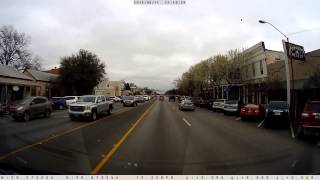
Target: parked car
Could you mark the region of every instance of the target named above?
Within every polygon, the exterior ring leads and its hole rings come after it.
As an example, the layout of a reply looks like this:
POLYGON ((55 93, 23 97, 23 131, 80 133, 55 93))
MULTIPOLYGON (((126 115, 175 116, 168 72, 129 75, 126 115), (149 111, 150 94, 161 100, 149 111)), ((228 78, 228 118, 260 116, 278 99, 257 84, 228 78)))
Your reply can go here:
POLYGON ((77 96, 66 96, 64 97, 66 101, 66 105, 68 106, 73 103, 77 102, 77 101, 79 97, 77 96))
POLYGON ((14 119, 15 120, 19 120, 21 119, 25 121, 28 121, 33 118, 39 115, 43 115, 48 118, 50 115, 52 111, 52 105, 50 101, 45 97, 35 96, 30 96, 25 98, 20 101, 15 102, 11 108, 10 109, 10 114, 14 119))
POLYGON ((195 106, 191 100, 183 100, 179 105, 179 110, 183 111, 184 110, 190 110, 194 111, 195 110, 195 106))
POLYGON ((229 100, 225 101, 225 102, 223 110, 225 115, 230 114, 235 114, 239 115, 240 111, 243 106, 243 105, 242 101, 236 100, 229 100))
POLYGON ((111 102, 106 100, 105 96, 99 95, 84 95, 86 96, 81 96, 79 97, 77 102, 69 105, 69 117, 73 120, 80 118, 89 118, 92 120, 96 120, 98 116, 98 115, 102 115, 106 114, 110 115, 113 108, 112 104, 111 102))
POLYGON ((141 95, 136 95, 135 98, 136 96, 136 100, 138 103, 142 103, 146 101, 145 100, 143 96, 141 95))
POLYGON ((202 99, 201 97, 192 97, 191 99, 194 105, 199 107, 200 105, 200 101, 201 103, 202 99))
POLYGON ((225 102, 226 102, 226 99, 218 99, 214 101, 212 106, 212 110, 215 111, 220 110, 218 111, 223 111, 225 102))
POLYGON ((274 125, 275 126, 284 126, 288 124, 289 122, 289 107, 286 101, 270 101, 266 108, 265 112, 265 116, 264 125, 267 127, 274 125))
POLYGON ((53 108, 53 109, 57 109, 61 110, 66 108, 67 107, 65 98, 63 97, 52 97, 51 100, 53 108))
POLYGON ((115 102, 121 102, 121 98, 120 98, 116 96, 110 96, 110 99, 114 100, 112 101, 115 102))
POLYGON ((214 99, 208 99, 206 102, 206 106, 208 110, 212 110, 213 102, 216 100, 214 99))
POLYGON ((241 109, 240 114, 241 120, 250 119, 254 119, 261 120, 263 119, 265 115, 265 111, 262 105, 258 104, 260 105, 252 104, 247 104, 242 108, 241 109))
POLYGON ((298 120, 297 124, 298 126, 297 133, 298 137, 302 137, 312 132, 320 132, 320 101, 308 101, 305 105, 303 112, 298 120))
POLYGON ((176 97, 174 95, 170 95, 169 97, 169 101, 171 101, 175 102, 176 97))
POLYGON ((1 104, 0 105, 0 116, 4 114, 5 112, 4 106, 1 104))
POLYGON ((160 95, 159 98, 160 101, 164 101, 164 96, 160 95))
POLYGON ((138 105, 138 103, 135 96, 123 96, 122 98, 123 102, 123 106, 132 106, 133 107, 138 105))
POLYGON ((143 96, 145 100, 145 101, 149 101, 150 100, 150 96, 146 95, 143 95, 143 96))

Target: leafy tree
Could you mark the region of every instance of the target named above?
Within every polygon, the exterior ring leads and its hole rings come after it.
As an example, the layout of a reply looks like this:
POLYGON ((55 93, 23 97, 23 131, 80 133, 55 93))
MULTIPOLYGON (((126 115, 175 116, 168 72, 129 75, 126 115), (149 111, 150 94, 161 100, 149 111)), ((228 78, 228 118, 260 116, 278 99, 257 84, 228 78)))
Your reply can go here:
POLYGON ((28 50, 27 48, 29 44, 29 39, 24 33, 20 33, 13 28, 13 26, 2 26, 0 29, 0 64, 8 66, 12 66, 16 68, 17 69, 21 69, 25 67, 26 66, 31 64, 31 54, 28 50))
POLYGON ((78 95, 91 94, 93 89, 101 80, 104 76, 105 72, 105 64, 101 62, 97 55, 86 50, 81 49, 78 53, 70 56, 61 58, 60 67, 60 83, 65 87, 69 94, 78 95))

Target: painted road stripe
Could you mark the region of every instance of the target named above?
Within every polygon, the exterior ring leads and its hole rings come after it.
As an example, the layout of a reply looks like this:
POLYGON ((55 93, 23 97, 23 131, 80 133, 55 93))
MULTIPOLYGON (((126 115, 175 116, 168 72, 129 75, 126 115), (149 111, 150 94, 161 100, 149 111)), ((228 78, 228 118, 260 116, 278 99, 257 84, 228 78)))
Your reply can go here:
POLYGON ((192 126, 191 125, 184 117, 183 120, 188 126, 192 126))
POLYGON ((121 138, 112 148, 112 149, 108 151, 108 152, 104 157, 96 166, 91 172, 91 174, 98 174, 99 172, 117 150, 121 145, 127 138, 131 133, 144 118, 151 110, 155 105, 157 103, 155 103, 157 101, 153 101, 155 102, 136 120, 136 121, 129 129, 121 138))
POLYGON ((264 122, 264 120, 260 122, 257 127, 259 128, 263 126, 264 122))
MULTIPOLYGON (((39 141, 35 142, 31 144, 26 145, 10 152, 1 156, 0 155, 0 160, 3 160, 13 155, 26 150, 28 149, 44 143, 46 143, 54 139, 65 135, 81 129, 92 125, 103 120, 104 120, 110 116, 103 118, 102 118, 95 121, 91 122, 87 124, 81 125, 76 127, 62 132, 57 134, 54 136, 50 136, 39 141)), ((131 110, 129 109, 121 109, 116 112, 113 113, 113 115, 118 115, 125 112, 131 110)))
POLYGON ((238 121, 241 120, 241 117, 239 117, 234 120, 238 121))
POLYGON ((295 137, 294 129, 291 122, 289 125, 290 126, 291 134, 292 138, 296 138, 295 137))

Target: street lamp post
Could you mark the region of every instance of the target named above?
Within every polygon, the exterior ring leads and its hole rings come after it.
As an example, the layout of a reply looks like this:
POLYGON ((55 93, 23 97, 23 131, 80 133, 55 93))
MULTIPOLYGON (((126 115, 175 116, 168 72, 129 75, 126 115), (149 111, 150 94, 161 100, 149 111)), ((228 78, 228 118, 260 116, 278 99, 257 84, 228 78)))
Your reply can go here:
MULTIPOLYGON (((289 64, 289 59, 287 54, 287 50, 284 39, 282 41, 284 50, 285 58, 286 56, 285 61, 286 78, 287 95, 287 102, 290 107, 290 109, 292 108, 291 103, 290 82, 289 64)), ((266 21, 260 20, 259 19, 259 23, 264 24, 268 24, 278 31, 280 33, 285 37, 287 42, 289 43, 289 39, 288 36, 287 36, 276 27, 272 24, 266 21)), ((291 61, 291 71, 292 76, 293 77, 292 63, 292 59, 291 61)), ((294 79, 292 78, 292 80, 294 79)))

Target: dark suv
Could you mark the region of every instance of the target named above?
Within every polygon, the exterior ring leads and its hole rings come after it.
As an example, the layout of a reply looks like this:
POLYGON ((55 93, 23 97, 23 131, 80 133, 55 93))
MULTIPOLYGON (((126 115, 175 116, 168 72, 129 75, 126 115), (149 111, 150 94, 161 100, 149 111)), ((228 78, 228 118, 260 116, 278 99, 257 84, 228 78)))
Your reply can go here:
POLYGON ((45 97, 38 97, 40 96, 32 97, 31 96, 23 99, 22 100, 15 103, 14 102, 14 106, 10 108, 10 113, 12 117, 16 120, 17 120, 21 119, 25 121, 29 121, 30 119, 39 115, 44 115, 45 117, 49 117, 51 113, 52 109, 52 105, 50 101, 45 97))
POLYGON ((284 126, 288 125, 289 121, 289 107, 286 101, 270 101, 266 108, 264 125, 268 127, 272 126, 270 125, 279 126, 284 126))
POLYGON ((304 110, 299 119, 298 120, 298 136, 301 137, 308 133, 306 132, 309 131, 316 131, 320 132, 320 101, 310 101, 305 104, 304 110))
POLYGON ((170 95, 169 97, 169 101, 175 101, 175 96, 174 95, 170 95))

